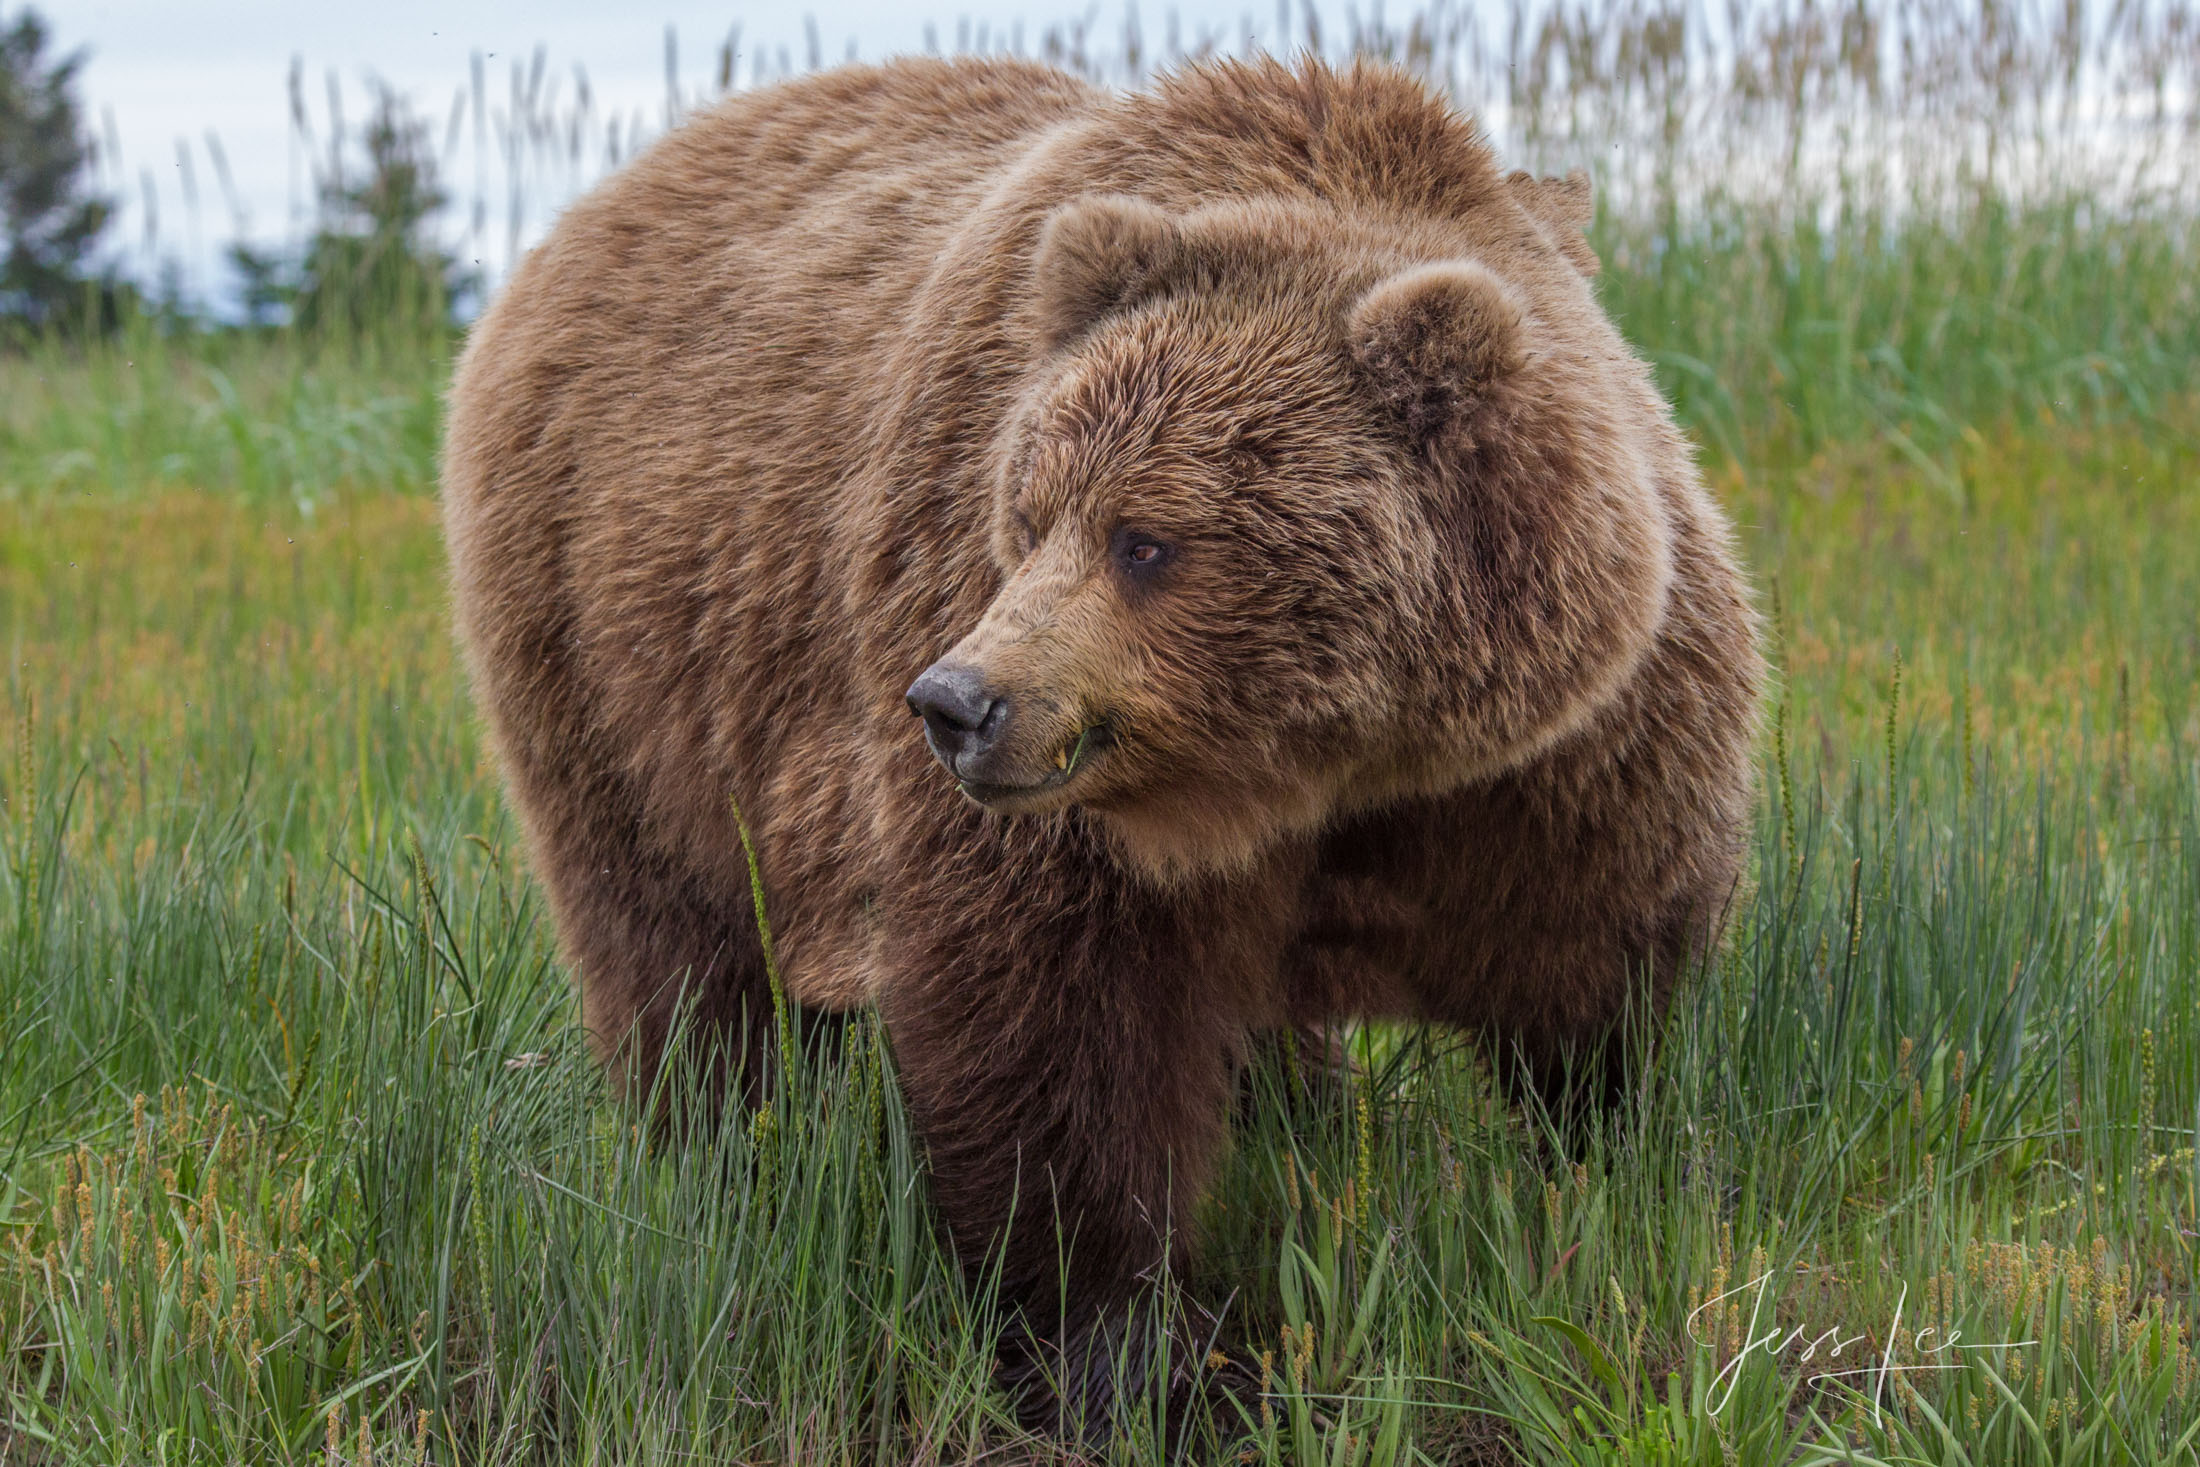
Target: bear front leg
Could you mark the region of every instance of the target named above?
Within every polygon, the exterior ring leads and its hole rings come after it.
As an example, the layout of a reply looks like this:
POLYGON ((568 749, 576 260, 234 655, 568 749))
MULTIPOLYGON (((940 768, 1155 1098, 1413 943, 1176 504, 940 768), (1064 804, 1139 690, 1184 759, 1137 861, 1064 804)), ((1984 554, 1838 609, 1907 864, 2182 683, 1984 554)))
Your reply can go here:
MULTIPOLYGON (((1233 919, 1237 911, 1272 912, 1279 904, 1214 893, 1152 893, 1134 887, 1102 859, 973 882, 992 902, 940 895, 928 912, 906 923, 881 1001, 912 1116, 927 1151, 938 1207, 963 1263, 979 1280, 997 1266, 1001 1299, 1011 1319, 1003 1360, 1027 1424, 1060 1435, 1104 1443, 1114 1422, 1118 1351, 1141 1349, 1154 1335, 1140 1309, 1161 1266, 1186 1260, 1191 1214, 1223 1145, 1248 1002, 1274 939, 1233 919)), ((1147 1362, 1130 1357, 1131 1379, 1147 1362)))

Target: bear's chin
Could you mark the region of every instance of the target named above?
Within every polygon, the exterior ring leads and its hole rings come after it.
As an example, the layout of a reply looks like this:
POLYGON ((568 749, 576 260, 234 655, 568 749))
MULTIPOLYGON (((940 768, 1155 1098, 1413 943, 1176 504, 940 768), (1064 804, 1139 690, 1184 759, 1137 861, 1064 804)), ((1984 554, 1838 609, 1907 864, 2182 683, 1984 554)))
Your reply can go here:
POLYGON ((1331 815, 1331 802, 1322 791, 1308 789, 1299 800, 1286 803, 1250 798, 1184 797, 1173 791, 1168 798, 1110 804, 1090 810, 1126 867, 1155 886, 1172 887, 1248 872, 1284 841, 1318 831, 1331 815))

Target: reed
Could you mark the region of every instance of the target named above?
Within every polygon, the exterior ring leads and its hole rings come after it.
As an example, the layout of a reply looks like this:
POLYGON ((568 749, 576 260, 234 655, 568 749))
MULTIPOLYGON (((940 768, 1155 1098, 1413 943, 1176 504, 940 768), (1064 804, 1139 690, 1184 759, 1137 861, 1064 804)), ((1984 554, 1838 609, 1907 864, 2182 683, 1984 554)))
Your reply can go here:
MULTIPOLYGON (((1956 491, 1953 463, 1965 434, 1992 436, 2014 417, 2177 421, 2200 362, 2200 15, 2187 0, 2128 0, 2100 14, 2079 3, 2036 9, 1995 0, 1779 0, 1720 13, 1662 0, 1594 0, 1481 12, 1440 0, 1398 22, 1354 15, 1331 25, 1311 6, 1228 36, 1079 20, 1024 33, 959 28, 962 49, 1033 54, 1109 85, 1137 85, 1161 68, 1224 49, 1376 56, 1416 70, 1483 119, 1508 160, 1546 170, 1587 167, 1599 183, 1603 296, 1704 445, 1733 462, 1878 438, 1956 491)), ((433 482, 435 410, 457 339, 400 300, 362 303, 333 331, 237 330, 191 312, 189 297, 88 345, 55 336, 0 352, 0 495, 123 494, 176 485, 309 503, 346 488, 425 488, 433 482)), ((737 31, 692 79, 670 34, 662 113, 612 113, 599 106, 584 68, 555 69, 539 47, 497 81, 479 61, 437 115, 412 118, 450 203, 431 220, 433 241, 496 278, 561 204, 715 95, 792 75, 796 58, 741 50, 737 31)), ((289 78, 292 124, 315 198, 358 178, 366 132, 332 72, 321 104, 297 67, 289 78)), ((178 145, 226 180, 218 138, 178 145)), ((147 252, 166 252, 149 211, 147 252)), ((814 33, 803 64, 827 59, 814 33)))

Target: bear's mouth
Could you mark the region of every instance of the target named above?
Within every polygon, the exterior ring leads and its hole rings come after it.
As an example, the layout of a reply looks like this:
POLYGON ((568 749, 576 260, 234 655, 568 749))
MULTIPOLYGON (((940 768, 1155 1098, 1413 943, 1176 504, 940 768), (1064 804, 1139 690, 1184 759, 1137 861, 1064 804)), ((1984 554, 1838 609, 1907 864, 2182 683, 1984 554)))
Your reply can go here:
POLYGON ((1089 767, 1116 742, 1112 724, 1103 720, 1086 726, 1055 751, 1053 770, 1038 781, 1022 784, 995 784, 958 778, 958 784, 963 793, 979 803, 990 805, 1038 796, 1063 787, 1089 767))

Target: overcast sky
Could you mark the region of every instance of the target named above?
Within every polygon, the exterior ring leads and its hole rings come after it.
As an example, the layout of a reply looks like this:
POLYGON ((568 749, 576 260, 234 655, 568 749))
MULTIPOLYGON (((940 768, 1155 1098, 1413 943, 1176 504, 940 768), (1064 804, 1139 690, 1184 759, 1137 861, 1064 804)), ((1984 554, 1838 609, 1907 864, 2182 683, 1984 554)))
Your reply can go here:
MULTIPOLYGON (((120 156, 106 160, 105 184, 124 206, 109 243, 140 271, 146 254, 145 181, 154 185, 158 254, 182 262, 186 291, 218 300, 227 288, 218 250, 237 231, 214 174, 206 136, 217 136, 228 161, 249 234, 265 242, 296 237, 299 213, 310 204, 310 181, 290 123, 288 76, 293 57, 302 59, 316 125, 325 124, 328 71, 342 79, 349 122, 364 115, 367 77, 387 80, 434 120, 438 143, 476 52, 484 55, 492 104, 510 93, 510 63, 545 47, 549 72, 571 96, 573 66, 584 66, 600 115, 613 110, 661 126, 665 107, 665 32, 675 27, 684 85, 699 91, 715 80, 718 48, 733 25, 741 26, 740 76, 748 78, 759 50, 775 71, 781 47, 799 68, 808 50, 802 8, 678 0, 532 0, 526 4, 452 0, 47 0, 39 7, 59 49, 88 52, 79 87, 91 124, 120 156), (194 183, 199 197, 195 218, 185 194, 194 183)), ((1066 0, 827 0, 811 8, 827 61, 843 59, 852 40, 863 60, 924 48, 929 20, 944 47, 954 46, 958 19, 986 25, 997 39, 1020 21, 1029 47, 1045 27, 1088 12, 1112 40, 1124 16, 1120 0, 1091 8, 1066 0)), ((1265 42, 1276 25, 1274 0, 1176 0, 1186 41, 1204 29, 1235 42, 1249 22, 1265 42)), ((490 271, 499 269, 509 230, 501 202, 491 228, 451 243, 486 254, 490 271)), ((556 202, 538 182, 521 233, 532 238, 556 202)), ((464 172, 470 145, 459 148, 447 180, 464 205, 474 185, 464 172)), ((1144 17, 1149 37, 1161 38, 1163 10, 1148 4, 1144 17)), ((22 4, 0 0, 0 19, 19 14, 22 4)))

